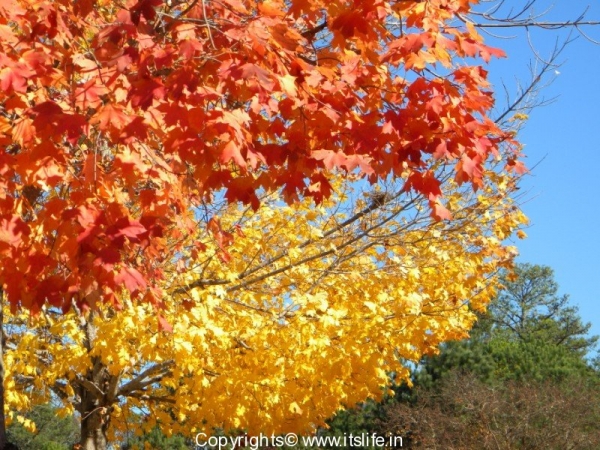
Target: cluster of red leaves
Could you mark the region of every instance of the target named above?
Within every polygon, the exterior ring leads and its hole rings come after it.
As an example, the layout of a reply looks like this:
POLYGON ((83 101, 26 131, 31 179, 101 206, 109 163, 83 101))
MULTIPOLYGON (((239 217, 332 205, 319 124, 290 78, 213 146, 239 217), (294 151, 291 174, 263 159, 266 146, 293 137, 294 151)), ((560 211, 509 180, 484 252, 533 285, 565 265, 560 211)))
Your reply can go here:
MULTIPOLYGON (((451 217, 440 201, 444 191, 432 168, 438 161, 455 165, 456 180, 481 186, 484 165, 507 137, 485 116, 493 101, 482 67, 465 63, 502 53, 483 44, 473 28, 453 26, 457 14, 469 14, 470 0, 391 1, 387 0, 190 0, 186 1, 128 0, 125 4, 103 0, 0 0, 0 280, 11 302, 36 311, 46 300, 55 306, 92 305, 100 299, 117 303, 122 290, 147 301, 160 302, 164 269, 194 230, 194 205, 221 190, 228 200, 258 206, 257 191, 280 189, 289 203, 308 195, 318 202, 332 192, 328 179, 335 170, 363 173, 372 182, 391 175, 407 177, 406 188, 429 197, 433 216, 443 220, 451 217), (427 75, 433 64, 446 71, 443 77, 427 75), (403 33, 387 22, 403 20, 403 33)), ((228 237, 215 220, 209 228, 227 259, 228 237)))

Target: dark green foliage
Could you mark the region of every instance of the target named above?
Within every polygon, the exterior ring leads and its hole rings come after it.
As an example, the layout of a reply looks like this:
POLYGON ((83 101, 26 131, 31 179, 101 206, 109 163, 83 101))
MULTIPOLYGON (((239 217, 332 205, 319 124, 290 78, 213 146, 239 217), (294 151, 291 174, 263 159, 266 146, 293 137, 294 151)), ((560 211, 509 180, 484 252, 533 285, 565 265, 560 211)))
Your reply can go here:
POLYGON ((504 336, 493 334, 484 341, 474 338, 464 341, 449 343, 443 346, 439 355, 423 359, 421 370, 416 372, 414 379, 416 385, 424 387, 432 387, 450 372, 469 373, 476 375, 478 379, 487 382, 507 380, 563 380, 571 376, 589 376, 595 372, 589 363, 578 353, 562 345, 557 345, 540 338, 524 340, 508 339, 504 336))
MULTIPOLYGON (((320 435, 327 436, 359 435, 367 433, 372 434, 383 412, 382 404, 369 400, 351 409, 341 410, 333 418, 328 421, 329 429, 324 429, 319 432, 320 435)), ((364 447, 370 449, 374 447, 364 447)), ((340 449, 345 447, 336 447, 340 449)))
POLYGON ((371 432, 373 430, 374 424, 381 414, 381 409, 379 404, 370 400, 352 409, 342 410, 327 422, 331 428, 322 434, 339 435, 344 433, 349 434, 351 433, 356 434, 371 432))
POLYGON ((9 441, 17 445, 20 450, 70 450, 75 443, 79 441, 79 429, 77 421, 73 417, 61 418, 57 417, 55 409, 50 405, 40 405, 34 407, 31 412, 25 416, 36 423, 36 433, 31 433, 24 428, 20 423, 14 423, 8 427, 7 432, 9 441))
POLYGON ((144 450, 147 443, 152 450, 187 450, 194 447, 193 443, 178 435, 172 436, 169 437, 162 433, 159 428, 154 428, 151 432, 140 436, 134 436, 128 437, 126 442, 121 447, 122 450, 131 450, 135 449, 144 450))
POLYGON ((492 325, 492 332, 498 336, 503 336, 508 340, 514 340, 526 342, 536 341, 564 347, 569 353, 583 357, 593 350, 598 340, 598 336, 587 337, 591 325, 583 323, 579 317, 577 308, 568 304, 569 299, 568 295, 557 296, 558 286, 553 277, 553 272, 550 267, 526 264, 518 264, 515 269, 514 276, 504 275, 503 280, 504 288, 490 306, 489 315, 492 325))
POLYGON ((496 364, 487 343, 476 339, 462 341, 450 342, 443 346, 439 355, 424 358, 420 367, 414 375, 414 382, 416 386, 432 387, 447 375, 451 371, 475 373, 481 380, 491 380, 496 374, 496 364))
POLYGON ((593 375, 593 371, 583 358, 561 345, 556 345, 540 339, 519 342, 494 339, 488 343, 488 350, 494 361, 495 367, 493 377, 502 380, 545 381, 546 380, 561 381, 573 377, 593 375))
POLYGON ((568 296, 557 296, 558 288, 549 267, 521 264, 516 267, 513 275, 504 274, 502 281, 504 286, 486 314, 482 315, 472 332, 469 340, 448 343, 441 347, 440 355, 423 359, 422 370, 418 371, 415 378, 416 384, 423 386, 432 386, 449 372, 473 373, 482 381, 523 380, 552 380, 559 381, 571 376, 589 376, 595 372, 585 358, 595 348, 598 338, 586 336, 591 325, 582 323, 576 307, 568 305, 568 296))

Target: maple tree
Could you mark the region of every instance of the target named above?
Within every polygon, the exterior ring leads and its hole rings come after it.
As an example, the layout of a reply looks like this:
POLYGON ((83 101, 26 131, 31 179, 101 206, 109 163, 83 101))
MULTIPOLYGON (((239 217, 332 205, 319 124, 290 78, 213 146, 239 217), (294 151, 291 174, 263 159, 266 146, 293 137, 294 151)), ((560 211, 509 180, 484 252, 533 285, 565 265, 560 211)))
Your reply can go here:
MULTIPOLYGON (((154 322, 162 334, 199 308, 197 289, 245 292, 269 277, 261 272, 292 257, 319 262, 335 256, 335 250, 314 250, 305 230, 290 230, 273 248, 294 247, 293 231, 307 243, 294 255, 255 256, 274 262, 243 270, 232 253, 235 246, 258 245, 268 255, 262 230, 271 214, 297 222, 302 213, 283 205, 302 202, 308 216, 341 194, 340 176, 363 177, 372 184, 400 181, 390 195, 402 203, 414 200, 425 213, 419 223, 423 231, 439 226, 440 240, 453 244, 444 227, 461 223, 460 199, 473 191, 511 191, 497 178, 502 171, 522 172, 515 136, 487 117, 494 99, 482 63, 503 52, 485 45, 473 24, 462 22, 474 3, 467 0, 391 1, 303 1, 197 0, 188 1, 132 0, 122 3, 98 0, 3 0, 0 4, 0 240, 0 288, 13 317, 28 309, 41 321, 50 309, 67 314, 56 321, 80 320, 91 325, 103 314, 114 326, 135 310, 138 324, 154 322), (224 277, 205 279, 190 268, 216 265, 207 236, 217 252, 224 277), (261 216, 246 227, 237 206, 218 208, 219 203, 243 204, 261 216), (280 194, 267 210, 260 206, 274 191, 280 194), (193 278, 173 291, 170 286, 186 276, 193 278), (176 300, 189 290, 191 299, 176 300), (493 160, 501 166, 491 171, 493 160)), ((492 251, 467 273, 470 284, 505 256, 493 253, 502 247, 478 231, 479 247, 492 251)), ((290 412, 299 427, 338 407, 334 401, 310 419, 303 399, 296 399, 296 406, 265 412, 273 417, 290 412)), ((371 392, 393 361, 387 359, 373 377, 361 377, 364 386, 339 399, 351 401, 371 392)), ((267 292, 283 307, 295 302, 289 283, 267 292)), ((438 326, 426 339, 432 346, 454 333, 455 325, 438 326)), ((314 330, 314 349, 326 346, 325 330, 314 330)), ((485 228, 476 216, 486 212, 473 206, 468 220, 485 228)), ((202 335, 219 333, 219 323, 208 321, 202 335)), ((89 336, 76 348, 90 350, 99 344, 89 336)), ((307 292, 317 314, 324 297, 307 292)), ((101 409, 94 408, 86 418, 102 424, 101 409)), ((421 263, 438 257, 419 247, 421 263)), ((506 238, 516 225, 509 221, 500 232, 506 238)), ((85 363, 76 372, 88 382, 85 363)), ((389 204, 385 197, 368 214, 389 204)), ((311 321, 306 319, 302 333, 309 334, 311 321)), ((374 311, 386 300, 375 296, 374 311)), ((362 324, 364 319, 354 316, 347 323, 362 324)), ((467 284, 456 302, 470 292, 467 284)), ((284 265, 275 275, 290 273, 284 265)), ((240 325, 246 320, 241 312, 236 319, 240 325)), ((263 322, 247 322, 251 330, 263 322)), ((320 224, 321 231, 336 229, 320 224)), ((91 391, 90 405, 98 400, 91 391)))

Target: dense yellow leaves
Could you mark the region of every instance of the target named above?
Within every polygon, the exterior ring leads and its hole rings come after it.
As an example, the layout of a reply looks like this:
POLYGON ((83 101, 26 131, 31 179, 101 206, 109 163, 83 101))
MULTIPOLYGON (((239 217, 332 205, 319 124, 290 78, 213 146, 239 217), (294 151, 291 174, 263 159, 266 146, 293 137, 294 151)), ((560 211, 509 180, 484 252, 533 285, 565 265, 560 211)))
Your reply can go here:
POLYGON ((367 194, 362 183, 335 185, 336 194, 317 208, 308 201, 293 207, 284 205, 277 196, 265 196, 258 211, 224 205, 220 214, 220 233, 206 231, 209 218, 199 219, 198 234, 187 243, 191 253, 178 255, 165 290, 169 298, 159 313, 150 306, 126 302, 120 312, 107 307, 92 314, 72 311, 63 316, 47 308, 36 317, 10 316, 7 362, 10 384, 7 399, 10 409, 23 410, 35 402, 48 401, 54 393, 71 410, 84 389, 109 411, 112 434, 125 429, 133 414, 146 413, 145 427, 160 425, 165 432, 208 433, 215 427, 247 429, 251 433, 311 431, 342 406, 381 396, 392 372, 402 381, 409 377, 406 361, 417 362, 424 354, 435 353, 440 342, 465 337, 474 322, 473 310, 483 308, 494 293, 496 270, 509 265, 516 251, 502 244, 527 220, 510 199, 514 179, 490 172, 491 183, 477 192, 457 186, 449 177, 445 203, 453 215, 453 221, 434 221, 426 210, 427 199, 403 191, 396 185, 384 185, 367 194), (170 332, 159 326, 158 313, 174 328, 170 332), (205 252, 191 256, 196 245, 201 245, 205 252), (35 396, 27 387, 33 384, 37 387, 35 396), (224 232, 234 237, 223 241, 224 232))

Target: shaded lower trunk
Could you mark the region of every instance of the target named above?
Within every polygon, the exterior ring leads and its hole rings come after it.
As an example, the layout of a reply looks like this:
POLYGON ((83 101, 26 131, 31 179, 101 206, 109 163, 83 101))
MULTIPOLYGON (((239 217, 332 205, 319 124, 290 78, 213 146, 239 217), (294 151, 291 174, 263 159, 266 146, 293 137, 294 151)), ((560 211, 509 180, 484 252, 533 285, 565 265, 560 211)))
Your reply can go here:
POLYGON ((4 383, 5 372, 3 351, 4 341, 3 305, 4 296, 2 291, 0 288, 0 449, 4 449, 7 443, 6 427, 5 422, 4 406, 5 402, 4 383))
POLYGON ((106 435, 108 428, 109 415, 107 413, 106 408, 96 406, 91 402, 85 402, 90 403, 87 408, 83 408, 87 415, 82 416, 81 425, 81 438, 80 442, 82 450, 106 450, 108 443, 106 435))
POLYGON ((81 437, 80 442, 82 450, 106 450, 108 444, 106 435, 109 427, 110 419, 110 407, 105 396, 102 394, 97 386, 104 386, 108 384, 108 374, 103 368, 99 361, 95 358, 93 368, 89 371, 85 380, 80 383, 80 400, 79 409, 81 416, 81 437), (95 389, 87 389, 85 385, 97 387, 95 389))
MULTIPOLYGON (((106 397, 106 388, 110 383, 110 376, 99 358, 95 357, 92 360, 92 367, 79 384, 79 392, 80 400, 79 411, 81 415, 81 438, 80 442, 82 450, 106 450, 108 445, 107 436, 110 419, 110 407, 111 403, 106 397)), ((97 330, 93 323, 95 313, 91 311, 86 320, 81 314, 82 326, 85 333, 85 345, 88 352, 92 351, 96 338, 97 330)))

